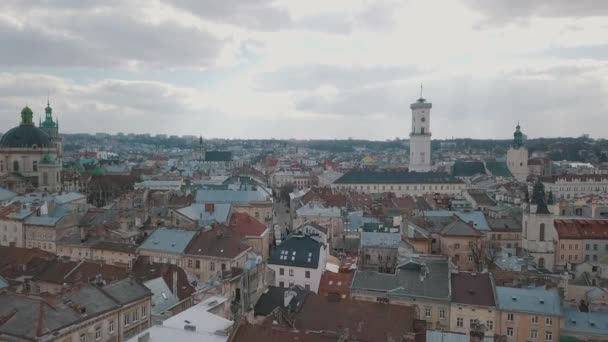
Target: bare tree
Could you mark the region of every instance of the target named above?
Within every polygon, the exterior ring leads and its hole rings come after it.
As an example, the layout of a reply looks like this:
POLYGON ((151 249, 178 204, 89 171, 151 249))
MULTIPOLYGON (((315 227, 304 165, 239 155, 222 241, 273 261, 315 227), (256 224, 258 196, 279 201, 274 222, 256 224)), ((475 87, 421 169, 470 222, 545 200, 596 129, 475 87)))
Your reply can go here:
POLYGON ((469 245, 473 259, 476 265, 478 271, 483 270, 485 264, 491 268, 498 257, 498 253, 500 249, 499 245, 493 241, 487 240, 480 240, 475 242, 471 242, 469 245))

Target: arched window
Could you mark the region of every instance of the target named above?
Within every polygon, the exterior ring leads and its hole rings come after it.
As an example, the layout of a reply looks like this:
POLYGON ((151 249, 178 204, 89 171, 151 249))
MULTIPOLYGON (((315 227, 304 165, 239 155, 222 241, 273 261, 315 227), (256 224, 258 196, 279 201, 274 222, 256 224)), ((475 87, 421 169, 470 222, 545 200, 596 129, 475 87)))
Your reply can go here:
POLYGON ((545 241, 545 224, 543 223, 540 224, 539 235, 539 241, 545 241))
POLYGON ((539 269, 544 269, 545 267, 545 259, 541 257, 538 261, 538 265, 539 269))
POLYGON ((13 163, 13 171, 15 172, 19 172, 19 162, 15 160, 13 163))
POLYGON ((36 172, 38 171, 38 161, 33 161, 32 166, 33 171, 36 172))

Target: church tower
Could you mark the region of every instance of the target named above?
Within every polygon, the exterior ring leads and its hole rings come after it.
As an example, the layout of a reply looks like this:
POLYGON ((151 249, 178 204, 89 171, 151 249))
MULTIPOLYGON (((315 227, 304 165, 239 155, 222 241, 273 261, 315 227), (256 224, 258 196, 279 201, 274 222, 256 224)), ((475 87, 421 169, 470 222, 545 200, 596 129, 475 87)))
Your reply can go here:
POLYGON ((528 148, 524 144, 524 135, 521 131, 521 126, 520 128, 518 123, 516 128, 515 126, 515 133, 513 133, 513 143, 507 152, 507 166, 512 175, 516 179, 521 182, 525 182, 528 177, 528 148))
POLYGON ((524 211, 523 216, 522 248, 528 252, 534 259, 540 269, 554 270, 554 261, 555 243, 557 235, 554 226, 554 217, 552 213, 555 209, 552 202, 552 195, 548 200, 544 190, 544 186, 540 179, 534 185, 530 203, 528 203, 524 211))
POLYGON ((420 172, 427 172, 431 170, 431 143, 430 120, 430 109, 432 108, 432 104, 424 99, 421 91, 421 97, 414 103, 410 107, 412 111, 412 129, 410 135, 410 152, 409 171, 420 172))

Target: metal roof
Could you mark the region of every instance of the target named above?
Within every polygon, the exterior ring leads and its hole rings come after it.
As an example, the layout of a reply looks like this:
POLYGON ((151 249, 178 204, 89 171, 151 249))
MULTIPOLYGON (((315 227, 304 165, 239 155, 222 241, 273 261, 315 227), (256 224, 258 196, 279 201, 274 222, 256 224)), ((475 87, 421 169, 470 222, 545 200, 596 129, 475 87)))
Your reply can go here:
POLYGON ((161 227, 152 232, 140 247, 140 249, 154 250, 179 254, 183 253, 185 249, 196 234, 196 231, 188 231, 161 227))
POLYGON ((401 242, 401 233, 393 233, 371 232, 362 232, 361 237, 361 246, 364 247, 392 248, 398 248, 401 242))
POLYGON ((496 287, 498 306, 501 310, 508 311, 535 313, 546 315, 561 315, 560 297, 556 288, 547 289, 543 287, 529 288, 496 287))

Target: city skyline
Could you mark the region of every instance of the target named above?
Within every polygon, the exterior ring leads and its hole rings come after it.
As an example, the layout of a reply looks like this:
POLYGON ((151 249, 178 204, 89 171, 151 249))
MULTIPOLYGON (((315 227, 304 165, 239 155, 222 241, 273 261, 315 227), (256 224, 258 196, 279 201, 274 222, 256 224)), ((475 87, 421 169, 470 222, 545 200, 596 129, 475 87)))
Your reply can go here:
POLYGON ((201 1, 111 1, 98 6, 92 1, 61 0, 53 4, 8 0, 0 3, 0 40, 7 49, 0 59, 0 124, 3 132, 17 124, 22 106, 29 105, 36 121, 43 115, 48 95, 63 133, 127 132, 178 135, 201 135, 206 138, 355 139, 382 140, 407 137, 411 129, 409 105, 419 97, 420 83, 424 84, 424 97, 433 103, 433 139, 457 137, 509 139, 518 121, 529 137, 579 136, 586 133, 595 138, 607 138, 602 128, 608 123, 605 80, 608 68, 606 62, 608 3, 590 0, 573 5, 567 1, 529 1, 513 2, 465 0, 437 1, 337 1, 330 3, 278 1, 233 1, 227 4, 201 1))

